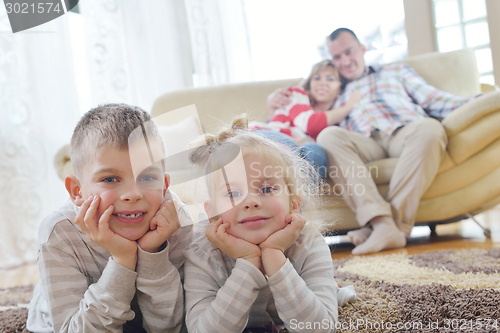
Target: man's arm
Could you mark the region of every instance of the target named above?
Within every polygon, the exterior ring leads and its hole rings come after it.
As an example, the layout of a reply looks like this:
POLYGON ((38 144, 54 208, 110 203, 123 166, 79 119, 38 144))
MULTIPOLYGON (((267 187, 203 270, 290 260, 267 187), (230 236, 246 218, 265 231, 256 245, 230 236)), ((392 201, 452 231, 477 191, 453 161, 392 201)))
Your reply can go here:
POLYGON ((416 104, 420 105, 430 116, 441 118, 446 117, 451 111, 477 97, 478 95, 466 98, 459 96, 440 90, 429 84, 411 67, 406 64, 401 64, 401 75, 402 83, 408 94, 412 98, 416 104))

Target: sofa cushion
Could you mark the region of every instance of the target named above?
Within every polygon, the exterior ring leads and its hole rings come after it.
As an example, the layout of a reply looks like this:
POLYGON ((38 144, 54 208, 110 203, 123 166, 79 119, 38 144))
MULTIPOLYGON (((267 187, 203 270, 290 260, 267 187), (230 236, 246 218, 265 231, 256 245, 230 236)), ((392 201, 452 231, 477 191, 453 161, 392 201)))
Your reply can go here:
POLYGON ((419 206, 416 219, 417 222, 430 221, 436 221, 445 220, 450 218, 468 213, 476 214, 482 210, 482 207, 500 202, 500 186, 497 185, 500 178, 500 167, 489 174, 470 184, 457 190, 441 196, 421 200, 419 206))
POLYGON ((451 137, 449 137, 448 150, 455 164, 460 164, 483 149, 497 139, 500 138, 500 113, 496 112, 485 117, 476 122, 474 125, 467 128, 458 134, 451 137))
POLYGON ((500 140, 497 140, 462 163, 444 172, 438 174, 429 188, 424 194, 422 198, 426 199, 440 196, 452 192, 469 185, 488 175, 500 167, 500 140))
MULTIPOLYGON (((192 135, 187 136, 186 133, 196 133, 195 136, 196 137, 202 134, 198 122, 195 117, 190 116, 174 124, 166 125, 158 125, 159 129, 164 139, 166 144, 167 152, 168 156, 171 156, 186 150, 189 148, 189 144, 191 141, 192 135)), ((180 169, 185 166, 180 165, 180 169)))

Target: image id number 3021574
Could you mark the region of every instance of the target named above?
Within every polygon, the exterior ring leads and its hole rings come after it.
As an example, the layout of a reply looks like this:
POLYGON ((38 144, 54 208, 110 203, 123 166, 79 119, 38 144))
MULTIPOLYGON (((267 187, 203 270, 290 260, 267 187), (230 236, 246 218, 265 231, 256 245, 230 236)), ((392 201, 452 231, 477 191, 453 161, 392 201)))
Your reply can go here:
POLYGON ((475 331, 481 329, 491 330, 492 329, 498 330, 499 326, 499 319, 489 319, 479 318, 474 320, 470 319, 471 320, 463 319, 444 319, 444 328, 453 330, 458 331, 475 331))
POLYGON ((29 4, 30 3, 5 3, 6 10, 8 14, 14 13, 18 14, 27 13, 25 14, 32 13, 38 13, 40 14, 45 13, 49 13, 54 12, 59 13, 64 10, 61 7, 60 3, 36 3, 38 4, 33 3, 29 4))

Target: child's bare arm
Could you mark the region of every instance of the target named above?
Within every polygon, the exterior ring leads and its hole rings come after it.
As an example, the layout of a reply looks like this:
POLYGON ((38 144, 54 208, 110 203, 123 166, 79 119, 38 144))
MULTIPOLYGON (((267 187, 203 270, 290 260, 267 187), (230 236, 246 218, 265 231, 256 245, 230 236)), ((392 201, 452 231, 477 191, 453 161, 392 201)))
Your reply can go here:
POLYGON ((329 126, 334 125, 338 123, 346 117, 353 109, 355 104, 356 104, 361 100, 362 96, 359 91, 354 91, 350 96, 348 101, 345 105, 335 109, 331 110, 325 112, 327 119, 327 123, 329 126))
POLYGON ((95 216, 100 202, 100 196, 91 196, 82 204, 76 216, 75 222, 89 237, 93 241, 104 248, 109 251, 115 262, 135 272, 137 260, 137 242, 129 240, 113 232, 109 227, 109 219, 114 209, 112 205, 107 208, 98 221, 95 216))

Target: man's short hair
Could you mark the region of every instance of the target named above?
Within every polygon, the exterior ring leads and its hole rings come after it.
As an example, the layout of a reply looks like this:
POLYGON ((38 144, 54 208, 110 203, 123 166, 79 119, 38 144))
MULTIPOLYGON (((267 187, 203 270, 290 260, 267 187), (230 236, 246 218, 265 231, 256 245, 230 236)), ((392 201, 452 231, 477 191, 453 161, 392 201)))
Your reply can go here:
POLYGON ((125 104, 105 104, 96 107, 85 113, 76 126, 71 139, 71 149, 70 153, 72 166, 76 176, 81 177, 85 162, 93 159, 102 148, 128 149, 129 145, 129 136, 133 132, 135 137, 142 136, 143 131, 134 131, 137 128, 142 126, 149 139, 156 138, 161 145, 164 153, 165 151, 165 144, 157 126, 150 114, 139 107, 125 104))
POLYGON ((359 44, 359 40, 356 35, 353 31, 347 28, 342 27, 337 29, 330 34, 328 38, 329 41, 333 41, 336 40, 341 33, 344 32, 350 33, 356 40, 359 44))

